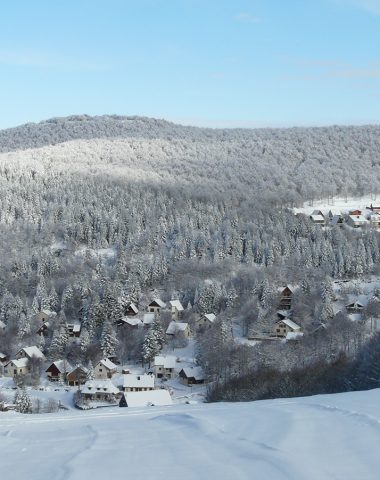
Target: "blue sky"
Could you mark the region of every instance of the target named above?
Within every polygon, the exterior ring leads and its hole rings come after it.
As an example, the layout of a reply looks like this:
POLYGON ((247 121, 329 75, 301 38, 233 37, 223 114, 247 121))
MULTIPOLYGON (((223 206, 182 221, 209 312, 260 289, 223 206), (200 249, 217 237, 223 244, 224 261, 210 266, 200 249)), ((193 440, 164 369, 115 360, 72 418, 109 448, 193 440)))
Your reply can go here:
POLYGON ((64 0, 13 0, 2 3, 0 21, 0 128, 53 117, 80 113, 142 115, 164 118, 187 124, 215 126, 281 126, 380 123, 380 0, 64 0))

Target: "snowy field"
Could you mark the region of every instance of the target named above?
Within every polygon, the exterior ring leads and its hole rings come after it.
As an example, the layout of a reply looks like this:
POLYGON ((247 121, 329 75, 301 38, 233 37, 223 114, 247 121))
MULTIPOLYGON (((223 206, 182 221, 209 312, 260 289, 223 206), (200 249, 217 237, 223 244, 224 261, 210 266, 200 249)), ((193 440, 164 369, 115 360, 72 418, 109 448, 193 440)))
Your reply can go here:
POLYGON ((373 391, 237 404, 185 405, 140 409, 114 408, 85 412, 70 411, 58 414, 24 415, 11 412, 0 413, 0 478, 6 480, 103 480, 107 478, 131 478, 137 480, 197 480, 244 479, 273 480, 377 480, 380 475, 380 457, 378 453, 380 442, 380 390, 373 391))
POLYGON ((325 199, 321 200, 314 200, 311 206, 310 202, 304 202, 303 208, 294 208, 294 213, 302 213, 309 215, 315 210, 320 210, 327 213, 330 209, 334 215, 340 213, 344 214, 351 210, 357 209, 364 210, 372 204, 377 207, 380 203, 380 195, 367 195, 369 196, 355 197, 349 197, 345 198, 339 197, 335 197, 329 200, 325 199))

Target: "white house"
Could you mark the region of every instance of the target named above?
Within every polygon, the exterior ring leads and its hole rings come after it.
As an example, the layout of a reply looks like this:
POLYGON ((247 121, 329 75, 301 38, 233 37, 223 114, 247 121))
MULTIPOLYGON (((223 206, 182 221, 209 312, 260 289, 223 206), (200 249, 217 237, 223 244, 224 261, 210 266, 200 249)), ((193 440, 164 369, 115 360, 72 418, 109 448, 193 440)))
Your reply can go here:
POLYGON ((96 380, 88 381, 83 385, 81 389, 81 393, 84 399, 87 400, 97 401, 116 402, 120 394, 119 389, 108 379, 106 380, 96 380))
POLYGON ((368 224, 368 222, 366 218, 362 215, 349 215, 347 219, 347 224, 352 227, 355 228, 363 227, 364 226, 368 224))
POLYGON ((164 378, 169 379, 174 378, 175 374, 176 358, 175 356, 163 356, 162 355, 154 357, 154 372, 157 378, 164 378))
POLYGON ((135 407, 158 406, 165 406, 172 405, 173 401, 168 391, 164 389, 156 390, 138 392, 127 392, 123 394, 120 400, 119 407, 135 407))
POLYGON ((155 313, 159 314, 162 309, 166 308, 166 303, 161 300, 162 299, 156 298, 148 305, 147 310, 147 311, 151 313, 155 313))
POLYGON ((171 321, 166 331, 166 335, 171 336, 175 336, 180 334, 184 336, 185 338, 189 338, 191 335, 190 327, 189 327, 188 323, 171 321))
POLYGON ((117 371, 117 367, 112 361, 107 358, 103 359, 98 362, 94 369, 94 375, 95 379, 107 379, 112 378, 112 377, 117 371))
POLYGON ((10 377, 14 377, 27 374, 29 370, 28 366, 29 362, 29 358, 23 357, 25 358, 14 359, 5 364, 4 371, 4 375, 10 377))
POLYGON ((287 318, 285 318, 277 321, 274 326, 274 330, 273 332, 274 336, 279 337, 283 337, 285 338, 289 332, 295 332, 300 333, 301 331, 301 327, 291 320, 287 318))
POLYGON ((208 313, 199 317, 196 321, 196 327, 198 331, 200 329, 211 328, 216 319, 216 315, 212 313, 208 313))
POLYGON ((179 320, 184 310, 184 308, 179 300, 172 300, 169 302, 171 306, 171 311, 172 319, 176 321, 179 320))
POLYGON ((154 384, 155 379, 154 375, 146 374, 127 374, 123 376, 123 390, 126 392, 134 392, 154 390, 155 385, 154 384))
POLYGON ((30 347, 25 347, 18 351, 15 356, 16 359, 27 358, 29 359, 33 358, 37 358, 42 360, 46 360, 44 355, 37 346, 32 346, 30 347))
POLYGON ((371 227, 378 229, 380 228, 380 215, 378 214, 374 214, 370 215, 370 223, 371 227))

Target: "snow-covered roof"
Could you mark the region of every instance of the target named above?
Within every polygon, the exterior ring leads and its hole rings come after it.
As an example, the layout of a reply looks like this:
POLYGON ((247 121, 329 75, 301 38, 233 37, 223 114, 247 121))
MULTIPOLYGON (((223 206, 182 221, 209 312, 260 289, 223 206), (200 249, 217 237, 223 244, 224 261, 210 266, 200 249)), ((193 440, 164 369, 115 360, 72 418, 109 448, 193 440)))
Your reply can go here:
POLYGON ((67 324, 67 327, 71 329, 73 333, 77 333, 81 331, 81 324, 79 323, 69 323, 71 324, 67 324))
POLYGON ((123 380, 123 387, 126 388, 154 388, 154 376, 152 375, 144 374, 138 375, 140 374, 125 374, 123 380))
POLYGON ((310 214, 310 219, 311 217, 312 221, 317 222, 324 222, 325 220, 325 219, 322 215, 318 215, 312 214, 311 216, 310 214))
POLYGON ((0 329, 5 329, 6 328, 6 324, 2 321, 0 321, 0 329))
POLYGON ((367 219, 362 215, 349 215, 349 218, 355 223, 367 223, 367 219))
POLYGON ((133 317, 125 317, 123 320, 123 322, 129 324, 130 326, 134 326, 142 324, 142 322, 139 318, 133 317))
POLYGON ((67 360, 57 360, 52 363, 46 371, 50 369, 51 367, 51 366, 55 365, 55 366, 59 371, 61 373, 70 372, 68 371, 72 370, 72 367, 67 360))
POLYGON ((8 366, 11 362, 16 368, 23 368, 27 366, 29 362, 29 359, 24 357, 25 358, 18 359, 14 359, 7 363, 8 366))
POLYGON ((143 323, 144 325, 148 325, 154 322, 155 314, 153 313, 145 313, 143 317, 143 323))
POLYGON ((286 340, 294 340, 303 336, 304 335, 303 333, 298 331, 299 332, 288 332, 286 336, 286 340))
POLYGON ((173 402, 171 397, 168 391, 164 389, 156 390, 138 392, 129 392, 123 393, 128 407, 134 407, 157 406, 162 406, 171 405, 173 402))
POLYGON ((179 300, 171 300, 170 303, 171 306, 174 307, 180 312, 184 310, 184 308, 179 300))
POLYGON ((25 353, 27 357, 31 358, 33 357, 42 359, 46 359, 44 355, 37 346, 32 346, 30 347, 25 347, 21 349, 18 353, 23 352, 25 353))
POLYGON ((212 323, 215 321, 216 317, 216 315, 212 313, 207 313, 209 314, 204 314, 203 318, 204 317, 205 318, 212 323))
POLYGON ((138 309, 136 305, 132 302, 128 305, 128 308, 131 308, 134 312, 135 313, 137 314, 138 313, 138 309))
POLYGON ((48 309, 45 309, 41 310, 41 313, 43 313, 47 315, 48 316, 56 316, 57 314, 56 312, 48 309))
POLYGON ((176 357, 174 356, 156 356, 154 360, 154 365, 157 366, 163 366, 163 368, 167 368, 167 369, 171 368, 171 369, 175 368, 176 364, 176 357))
POLYGON ((102 365, 106 368, 110 370, 116 370, 117 368, 117 367, 112 361, 107 358, 101 360, 97 363, 102 365))
POLYGON ((204 374, 202 368, 198 366, 194 366, 196 367, 185 367, 182 369, 180 373, 183 372, 186 377, 189 378, 193 378, 198 381, 200 380, 204 380, 204 374))
POLYGON ((166 307, 166 303, 162 301, 162 300, 158 298, 154 298, 152 302, 148 305, 153 305, 151 304, 156 303, 159 307, 164 308, 166 307))
POLYGON ((294 330, 294 331, 298 331, 302 328, 300 326, 291 320, 286 318, 278 321, 281 322, 288 326, 290 328, 294 330))
POLYGON ((8 356, 2 352, 0 352, 0 359, 5 358, 8 356))
POLYGON ((69 373, 69 375, 76 371, 76 370, 80 370, 85 373, 89 372, 87 371, 89 370, 85 367, 81 365, 76 365, 69 373))
POLYGON ((171 335, 173 335, 177 333, 178 332, 183 332, 187 329, 188 325, 188 323, 183 322, 179 322, 171 321, 166 331, 166 334, 171 335))
POLYGON ((88 381, 83 385, 82 389, 82 393, 87 394, 95 394, 98 392, 106 393, 117 394, 120 392, 118 388, 108 379, 106 380, 94 380, 88 381))

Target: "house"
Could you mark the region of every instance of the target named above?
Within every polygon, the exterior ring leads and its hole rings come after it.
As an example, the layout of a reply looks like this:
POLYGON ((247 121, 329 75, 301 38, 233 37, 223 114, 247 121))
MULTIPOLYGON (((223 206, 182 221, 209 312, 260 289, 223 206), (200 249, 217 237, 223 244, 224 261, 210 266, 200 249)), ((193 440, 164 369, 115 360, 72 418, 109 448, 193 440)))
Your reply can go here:
POLYGON ((116 403, 120 394, 119 389, 108 379, 106 380, 94 380, 88 381, 82 386, 81 390, 82 398, 85 400, 92 401, 105 402, 116 403))
POLYGON ((182 313, 184 310, 184 308, 179 300, 172 300, 169 302, 171 306, 171 312, 172 318, 174 321, 178 321, 182 315, 182 313))
POLYGON ((190 338, 191 334, 190 328, 188 324, 189 323, 171 321, 166 331, 166 335, 171 336, 175 336, 179 334, 183 335, 186 338, 190 338))
POLYGON ((36 358, 43 360, 45 360, 45 356, 44 355, 37 346, 33 346, 29 347, 25 347, 18 351, 15 356, 16 359, 20 359, 25 358, 29 359, 36 358))
POLYGON ((36 334, 45 337, 47 337, 49 332, 50 324, 47 320, 45 323, 44 321, 36 332, 36 334))
POLYGON ((166 303, 161 300, 162 299, 156 298, 148 305, 147 310, 147 311, 151 313, 155 313, 159 314, 161 310, 165 308, 166 307, 166 303))
POLYGON ((326 220, 323 214, 320 210, 314 210, 310 216, 311 217, 309 217, 314 224, 325 225, 326 220))
POLYGON ((119 407, 135 407, 158 406, 165 406, 172 405, 173 401, 168 391, 164 389, 155 390, 140 392, 129 392, 123 393, 119 403, 119 407))
POLYGON ((83 385, 86 381, 87 379, 88 369, 80 365, 77 365, 76 367, 67 374, 67 381, 68 385, 72 386, 76 386, 83 385))
POLYGON ((131 301, 124 309, 124 310, 123 314, 129 317, 132 316, 132 317, 137 315, 139 311, 136 305, 132 302, 131 301))
POLYGON ((53 311, 45 309, 37 313, 36 314, 34 317, 38 322, 42 322, 42 323, 46 322, 52 317, 56 317, 57 313, 53 311))
MULTIPOLYGON (((143 325, 142 321, 138 318, 134 317, 124 317, 117 322, 117 326, 120 327, 127 327, 132 329, 136 329, 143 325)), ((149 315, 151 314, 146 314, 149 315)))
POLYGON ((371 209, 373 213, 380 213, 380 206, 373 206, 373 205, 371 202, 370 209, 371 209))
POLYGON ((301 331, 301 327, 291 320, 287 318, 286 319, 280 320, 279 320, 275 323, 273 331, 273 335, 276 337, 286 337, 289 332, 295 332, 300 333, 301 331))
POLYGON ((155 313, 146 313, 143 315, 143 319, 142 323, 145 328, 149 328, 152 324, 154 321, 155 317, 155 313))
POLYGON ((16 377, 20 375, 24 375, 28 373, 29 371, 28 365, 29 363, 29 358, 23 357, 25 358, 16 359, 9 361, 4 367, 4 375, 10 377, 16 377))
POLYGON ((72 323, 67 323, 66 326, 68 335, 72 338, 76 338, 80 337, 81 329, 81 324, 76 322, 72 323))
POLYGON ((107 358, 106 359, 100 360, 97 364, 94 369, 94 375, 96 379, 107 379, 112 378, 112 377, 117 371, 117 367, 112 361, 107 358))
POLYGON ((2 321, 0 321, 0 333, 5 331, 6 327, 6 324, 2 321))
POLYGON ((341 214, 337 214, 333 216, 331 220, 331 225, 334 226, 342 227, 344 224, 344 219, 342 215, 341 214))
POLYGON ((279 310, 289 310, 291 309, 292 299, 294 293, 296 289, 295 287, 288 285, 279 289, 280 297, 279 310))
POLYGON ((364 302, 356 301, 351 303, 350 303, 345 307, 348 313, 360 313, 364 310, 365 306, 365 304, 364 302))
POLYGON ((380 228, 380 215, 378 214, 372 214, 369 219, 371 227, 378 229, 380 228))
POLYGON ((128 374, 123 376, 123 387, 122 387, 125 392, 136 392, 154 390, 154 383, 155 379, 153 375, 147 374, 128 374))
POLYGON ((174 378, 175 374, 176 358, 175 356, 156 356, 154 359, 154 372, 157 378, 162 378, 169 379, 174 378))
POLYGON ((350 226, 354 228, 358 228, 364 226, 369 223, 368 222, 367 220, 364 216, 360 215, 349 215, 347 219, 347 224, 350 226))
POLYGON ((201 367, 195 366, 197 367, 186 367, 182 369, 179 373, 180 380, 182 384, 188 385, 199 384, 203 384, 205 380, 205 377, 203 371, 201 367))
POLYGON ((8 358, 7 355, 1 352, 0 353, 0 364, 5 364, 8 358))
POLYGON ((216 315, 212 313, 208 313, 201 316, 196 320, 196 326, 197 330, 208 328, 211 328, 216 318, 216 315))
POLYGON ((353 209, 355 210, 350 210, 349 213, 349 215, 356 216, 360 216, 362 215, 362 211, 357 209, 353 209))
POLYGON ((46 369, 47 376, 50 381, 57 381, 61 380, 66 381, 67 373, 71 371, 72 369, 71 365, 65 360, 58 360, 54 362, 46 369))

